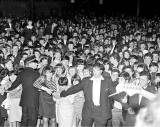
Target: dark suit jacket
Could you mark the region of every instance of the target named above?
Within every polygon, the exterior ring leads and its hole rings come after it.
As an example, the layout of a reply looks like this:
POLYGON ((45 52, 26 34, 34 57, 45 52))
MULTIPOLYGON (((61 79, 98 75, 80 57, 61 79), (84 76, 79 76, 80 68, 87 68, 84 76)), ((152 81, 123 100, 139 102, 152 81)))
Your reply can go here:
MULTIPOLYGON (((90 80, 90 78, 86 78, 84 79, 80 82, 81 83, 70 88, 66 91, 64 91, 61 93, 61 97, 64 97, 78 92, 82 90, 83 90, 85 99, 84 106, 83 104, 82 118, 86 117, 84 116, 88 116, 91 117, 92 116, 92 112, 95 112, 93 111, 94 109, 94 104, 92 100, 92 94, 93 80, 90 80)), ((109 78, 104 78, 104 80, 101 80, 101 84, 100 101, 100 106, 98 111, 100 112, 97 115, 98 118, 101 119, 107 119, 111 118, 111 110, 109 98, 108 96, 111 94, 116 92, 116 91, 112 85, 112 80, 109 78)))
POLYGON ((21 84, 22 84, 23 91, 22 92, 20 103, 20 106, 33 107, 38 107, 39 94, 37 89, 33 86, 33 84, 38 77, 40 76, 39 72, 34 70, 35 69, 30 68, 26 68, 21 72, 20 72, 18 76, 17 77, 17 78, 13 83, 11 87, 12 88, 7 89, 9 90, 13 90, 14 89, 21 84))

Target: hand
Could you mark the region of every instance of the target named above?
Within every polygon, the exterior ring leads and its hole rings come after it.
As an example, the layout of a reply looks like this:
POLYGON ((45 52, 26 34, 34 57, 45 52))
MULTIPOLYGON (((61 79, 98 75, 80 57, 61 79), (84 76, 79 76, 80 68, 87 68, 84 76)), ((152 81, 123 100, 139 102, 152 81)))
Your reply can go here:
POLYGON ((127 103, 127 96, 125 96, 125 97, 121 99, 122 103, 127 103))
POLYGON ((60 93, 58 92, 54 92, 53 94, 52 92, 53 98, 58 99, 60 99, 60 93))
POLYGON ((73 85, 76 85, 80 82, 75 80, 74 80, 73 83, 73 85))
POLYGON ((47 88, 46 91, 47 93, 51 95, 53 91, 52 90, 47 88))

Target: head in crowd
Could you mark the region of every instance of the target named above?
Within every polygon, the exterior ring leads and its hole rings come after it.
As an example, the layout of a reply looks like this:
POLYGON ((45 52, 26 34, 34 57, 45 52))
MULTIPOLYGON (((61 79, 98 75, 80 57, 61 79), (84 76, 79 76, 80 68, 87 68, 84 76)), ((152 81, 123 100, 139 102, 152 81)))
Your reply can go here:
POLYGON ((55 73, 58 77, 61 77, 62 75, 66 75, 66 70, 63 64, 60 63, 58 64, 54 67, 55 73))
POLYGON ((102 74, 102 73, 104 70, 104 65, 99 63, 97 63, 93 65, 93 70, 92 71, 93 77, 97 78, 101 78, 102 74))
POLYGON ((35 69, 37 69, 38 62, 35 58, 35 56, 31 56, 27 58, 24 60, 24 63, 27 68, 28 67, 35 69))
POLYGON ((146 88, 150 85, 151 76, 149 72, 145 71, 143 71, 139 73, 139 85, 143 88, 145 89, 146 88))
POLYGON ((60 91, 66 90, 68 86, 68 78, 66 77, 60 77, 58 80, 59 87, 60 91))
POLYGON ((129 83, 129 82, 131 79, 130 75, 128 75, 130 74, 126 72, 122 72, 119 76, 118 80, 120 85, 121 84, 129 83))
POLYGON ((53 74, 54 74, 53 67, 49 65, 48 65, 44 67, 42 71, 42 74, 40 75, 44 76, 46 81, 51 81, 53 74))

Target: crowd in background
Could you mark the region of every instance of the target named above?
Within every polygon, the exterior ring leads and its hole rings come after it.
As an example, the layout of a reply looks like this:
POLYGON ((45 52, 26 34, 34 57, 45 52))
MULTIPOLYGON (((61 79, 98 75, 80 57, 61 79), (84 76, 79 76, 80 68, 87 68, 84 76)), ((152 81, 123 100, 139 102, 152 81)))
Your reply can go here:
MULTIPOLYGON (((36 117, 36 120, 24 125, 29 126, 33 125, 46 127, 50 126, 54 127, 58 125, 60 127, 77 127, 81 126, 82 116, 82 107, 85 102, 85 98, 82 91, 65 97, 60 98, 60 93, 78 84, 85 79, 93 77, 93 69, 96 64, 103 65, 102 74, 105 79, 112 79, 112 85, 116 91, 122 91, 123 87, 123 84, 140 85, 142 88, 151 93, 156 93, 160 86, 160 61, 159 57, 160 49, 160 28, 159 17, 151 18, 153 19, 129 17, 90 17, 78 15, 70 19, 54 18, 38 19, 34 21, 26 18, 22 18, 18 17, 14 18, 0 18, 0 79, 1 83, 0 90, 1 95, 0 96, 0 126, 5 126, 4 123, 8 119, 10 127, 19 127, 21 122, 27 121, 31 117, 36 117), (32 106, 32 111, 27 109, 27 107, 32 106), (26 82, 32 86, 24 85, 26 82), (30 80, 26 79, 28 76, 30 80), (33 102, 30 101, 34 98, 33 102), (22 117, 28 119, 22 119, 22 117)), ((130 96, 126 94, 122 97, 127 101, 125 103, 121 103, 111 98, 109 102, 112 113, 111 117, 110 117, 112 123, 105 126, 122 127, 127 127, 134 126, 136 116, 141 108, 146 106, 150 99, 138 94, 130 96)))

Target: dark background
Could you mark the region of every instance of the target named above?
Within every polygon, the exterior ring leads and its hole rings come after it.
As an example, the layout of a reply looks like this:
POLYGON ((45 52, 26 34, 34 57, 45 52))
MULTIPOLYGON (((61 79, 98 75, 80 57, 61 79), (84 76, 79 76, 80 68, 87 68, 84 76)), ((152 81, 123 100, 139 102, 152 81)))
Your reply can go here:
POLYGON ((123 14, 131 16, 137 16, 137 2, 139 1, 140 4, 139 9, 140 11, 139 16, 143 17, 144 16, 148 17, 152 17, 156 15, 160 16, 160 5, 158 1, 159 0, 103 0, 103 5, 99 5, 99 0, 75 0, 75 3, 71 3, 71 0, 0 0, 0 12, 1 16, 20 15, 25 15, 29 16, 32 15, 33 17, 33 13, 36 15, 56 15, 60 16, 67 15, 72 14, 70 13, 82 12, 86 14, 91 14, 93 13, 97 15, 101 15, 105 14, 109 16, 114 16, 123 14))

